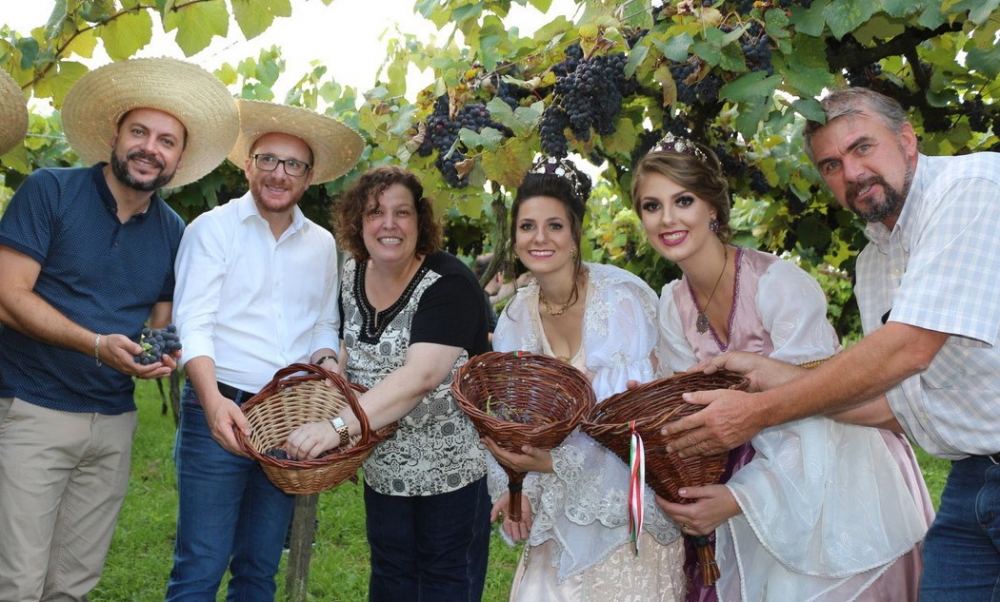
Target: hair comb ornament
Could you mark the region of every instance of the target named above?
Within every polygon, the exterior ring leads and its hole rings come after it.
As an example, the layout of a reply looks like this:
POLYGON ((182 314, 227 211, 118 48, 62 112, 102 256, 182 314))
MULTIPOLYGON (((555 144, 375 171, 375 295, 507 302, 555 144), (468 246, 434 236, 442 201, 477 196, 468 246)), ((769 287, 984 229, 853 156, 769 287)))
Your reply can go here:
POLYGON ((589 177, 581 172, 570 162, 564 158, 548 157, 540 157, 532 166, 527 173, 556 175, 565 179, 569 182, 574 193, 581 201, 586 202, 584 192, 589 183, 589 177), (582 178, 587 178, 588 182, 585 184, 582 178))
POLYGON ((673 133, 668 132, 662 139, 653 146, 650 152, 670 152, 692 156, 703 162, 708 162, 708 156, 695 143, 688 139, 674 135, 673 133))

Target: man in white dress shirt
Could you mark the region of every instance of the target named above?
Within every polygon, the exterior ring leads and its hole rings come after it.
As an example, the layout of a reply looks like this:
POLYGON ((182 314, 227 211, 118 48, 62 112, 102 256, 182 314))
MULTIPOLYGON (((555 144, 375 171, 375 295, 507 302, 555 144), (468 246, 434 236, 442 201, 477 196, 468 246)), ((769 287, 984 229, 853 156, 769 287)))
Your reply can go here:
POLYGON ((176 258, 175 318, 184 348, 184 366, 188 379, 182 395, 181 420, 175 447, 179 501, 174 560, 166 600, 214 599, 227 568, 231 574, 228 599, 272 601, 282 548, 295 500, 269 482, 257 462, 244 456, 234 436, 234 429, 250 432, 239 406, 266 385, 278 369, 297 362, 312 362, 332 370, 338 369, 339 331, 337 253, 331 233, 305 217, 297 205, 310 184, 331 181, 352 169, 365 145, 357 133, 331 118, 305 109, 253 101, 240 101, 241 133, 228 159, 244 168, 250 190, 243 196, 197 217, 187 229, 176 258))

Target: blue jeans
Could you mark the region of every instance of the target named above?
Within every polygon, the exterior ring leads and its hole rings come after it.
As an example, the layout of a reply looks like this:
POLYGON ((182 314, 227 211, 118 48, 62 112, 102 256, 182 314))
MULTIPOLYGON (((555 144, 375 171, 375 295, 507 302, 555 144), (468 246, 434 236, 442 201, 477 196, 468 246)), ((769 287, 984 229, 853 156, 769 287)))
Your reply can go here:
POLYGON ((940 508, 922 546, 923 570, 920 586, 920 602, 1000 602, 1000 473, 1000 467, 988 458, 979 456, 954 462, 941 497, 940 508))
POLYGON ((367 532, 371 554, 371 575, 369 587, 369 601, 377 602, 479 602, 482 597, 488 561, 490 530, 489 516, 491 507, 485 477, 456 491, 438 495, 414 497, 390 496, 377 493, 366 484, 364 491, 367 519, 367 532))
POLYGON ((273 602, 276 588, 275 577, 278 571, 285 535, 294 507, 294 496, 286 495, 269 481, 256 461, 231 454, 212 439, 205 414, 189 381, 182 391, 180 424, 175 442, 174 459, 176 464, 179 505, 173 567, 171 571, 166 597, 166 601, 213 602, 227 567, 231 573, 227 598, 229 602, 273 602))

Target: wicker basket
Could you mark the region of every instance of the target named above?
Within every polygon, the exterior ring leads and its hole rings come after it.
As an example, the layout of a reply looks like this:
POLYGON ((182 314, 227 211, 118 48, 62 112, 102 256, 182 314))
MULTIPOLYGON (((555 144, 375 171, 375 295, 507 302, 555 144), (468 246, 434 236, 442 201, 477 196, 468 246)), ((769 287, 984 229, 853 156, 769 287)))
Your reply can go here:
MULTIPOLYGON (((594 393, 584 374, 567 363, 548 356, 521 352, 488 352, 472 358, 458 370, 452 385, 453 394, 459 406, 468 416, 482 436, 488 436, 504 449, 516 453, 522 453, 522 446, 527 445, 542 449, 551 449, 563 441, 595 403, 594 393)), ((503 466, 508 476, 511 496, 508 514, 512 521, 520 521, 520 492, 524 474, 503 466)))
MULTIPOLYGON (((709 456, 696 456, 684 458, 665 452, 665 446, 672 439, 661 434, 661 428, 667 423, 699 411, 703 406, 688 404, 682 400, 682 393, 706 390, 725 389, 748 390, 749 380, 732 372, 720 371, 710 375, 698 372, 684 373, 646 383, 608 398, 594 408, 581 423, 581 430, 612 451, 625 462, 629 463, 630 449, 630 422, 634 420, 636 430, 642 438, 646 454, 646 483, 661 497, 673 503, 690 503, 694 501, 679 496, 677 491, 683 487, 700 486, 718 483, 725 469, 728 453, 709 456)), ((707 537, 694 537, 698 549, 705 585, 711 585, 719 577, 712 550, 707 537)))
POLYGON ((349 383, 343 377, 311 364, 293 364, 276 372, 271 382, 241 406, 251 428, 251 434, 246 437, 240 430, 235 431, 237 439, 244 451, 260 463, 267 477, 278 487, 288 494, 307 495, 331 489, 349 479, 356 481, 357 470, 373 448, 394 432, 397 427, 396 423, 372 432, 367 417, 357 400, 357 393, 365 392, 363 387, 349 383), (352 438, 350 444, 330 451, 315 459, 300 461, 275 457, 268 453, 284 448, 288 435, 302 424, 331 419, 339 415, 349 405, 361 424, 361 434, 352 438))

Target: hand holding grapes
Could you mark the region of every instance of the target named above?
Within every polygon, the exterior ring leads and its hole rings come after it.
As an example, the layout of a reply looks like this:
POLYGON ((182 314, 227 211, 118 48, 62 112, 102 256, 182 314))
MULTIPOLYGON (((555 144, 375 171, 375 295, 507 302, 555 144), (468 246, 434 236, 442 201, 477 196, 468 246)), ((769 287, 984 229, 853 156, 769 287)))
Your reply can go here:
POLYGON ((143 379, 153 379, 167 376, 177 368, 176 359, 180 357, 180 351, 160 357, 158 361, 148 363, 144 365, 136 362, 135 357, 143 352, 143 348, 136 342, 121 334, 101 335, 95 346, 96 358, 102 363, 123 373, 143 379))

